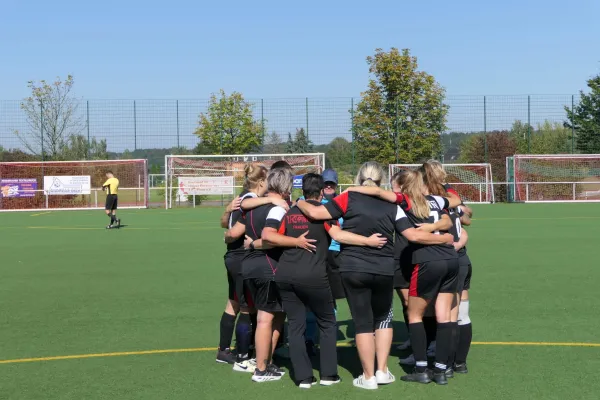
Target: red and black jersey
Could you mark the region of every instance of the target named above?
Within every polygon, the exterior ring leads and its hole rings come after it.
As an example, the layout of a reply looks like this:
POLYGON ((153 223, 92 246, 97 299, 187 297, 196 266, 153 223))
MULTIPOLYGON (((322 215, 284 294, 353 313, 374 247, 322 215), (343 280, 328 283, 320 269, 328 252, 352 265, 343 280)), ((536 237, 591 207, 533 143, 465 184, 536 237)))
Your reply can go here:
POLYGON ((395 269, 393 235, 396 228, 398 206, 377 198, 355 192, 345 192, 324 205, 335 220, 344 217, 343 230, 367 237, 379 232, 388 241, 382 249, 360 246, 354 246, 341 244, 341 259, 340 272, 363 272, 389 276, 393 276, 395 269))
MULTIPOLYGON (((242 257, 245 253, 244 244, 244 235, 234 242, 227 244, 227 251, 226 256, 237 255, 242 257)), ((230 230, 238 222, 245 223, 243 216, 242 210, 239 209, 232 212, 230 215, 228 226, 230 230)), ((244 191, 240 195, 242 200, 247 198, 258 197, 253 192, 244 191)))
MULTIPOLYGON (((291 208, 284 217, 278 233, 295 238, 299 237, 308 231, 307 239, 316 239, 315 245, 317 250, 313 253, 301 248, 285 248, 279 260, 275 281, 283 283, 295 283, 307 286, 316 286, 320 287, 328 285, 327 264, 327 254, 331 241, 328 232, 332 225, 337 225, 337 221, 310 221, 296 206, 291 208)), ((312 200, 308 200, 308 203, 319 206, 319 202, 312 200)))
MULTIPOLYGON (((454 241, 457 242, 460 240, 461 235, 462 227, 460 219, 464 214, 464 212, 460 206, 453 209, 449 209, 449 215, 453 223, 453 227, 450 229, 450 233, 454 236, 454 241)), ((458 252, 459 256, 466 254, 466 247, 462 247, 458 252)))
MULTIPOLYGON (((402 230, 417 227, 417 224, 434 223, 438 221, 442 215, 448 213, 443 209, 447 209, 449 205, 447 199, 439 196, 425 196, 429 204, 430 212, 429 217, 425 219, 417 217, 411 213, 410 200, 407 196, 398 193, 397 198, 397 203, 400 204, 399 211, 399 217, 402 230)), ((424 245, 415 243, 413 246, 412 260, 413 264, 420 264, 425 262, 448 259, 457 258, 457 253, 453 246, 448 244, 432 245, 424 245)), ((439 234, 439 231, 435 231, 434 234, 439 234)))
MULTIPOLYGON (((254 278, 259 279, 273 279, 277 269, 277 264, 282 252, 282 248, 274 248, 272 249, 247 251, 242 263, 244 279, 254 278)), ((254 240, 260 239, 264 228, 273 228, 279 230, 283 218, 286 212, 282 207, 275 206, 272 204, 267 204, 249 211, 244 215, 246 228, 245 234, 254 240)))

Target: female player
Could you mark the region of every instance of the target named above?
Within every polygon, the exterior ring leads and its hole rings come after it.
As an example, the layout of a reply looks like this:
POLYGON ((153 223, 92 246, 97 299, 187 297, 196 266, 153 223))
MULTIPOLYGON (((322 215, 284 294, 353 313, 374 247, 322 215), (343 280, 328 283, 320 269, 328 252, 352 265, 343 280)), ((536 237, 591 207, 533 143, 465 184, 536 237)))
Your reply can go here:
MULTIPOLYGON (((453 227, 452 232, 455 238, 454 246, 458 253, 459 271, 457 293, 457 299, 452 310, 451 318, 453 333, 453 340, 449 364, 449 370, 458 373, 467 373, 466 358, 468 354, 472 337, 472 327, 468 312, 469 306, 468 293, 472 271, 471 263, 465 247, 468 240, 468 233, 461 225, 470 225, 470 216, 473 212, 462 205, 450 209, 450 215, 453 221, 453 227)), ((446 183, 446 174, 442 164, 435 160, 431 160, 422 165, 422 171, 430 194, 443 195, 452 192, 456 193, 451 186, 446 183)))
MULTIPOLYGON (((415 372, 400 378, 405 381, 411 382, 430 383, 431 379, 427 369, 427 340, 423 320, 423 316, 429 303, 434 299, 437 323, 437 337, 436 362, 432 380, 439 384, 447 384, 446 371, 452 337, 450 315, 457 283, 458 267, 457 255, 453 245, 453 235, 445 234, 451 238, 451 242, 431 244, 426 246, 415 246, 412 256, 414 268, 411 278, 408 303, 409 329, 412 346, 416 362, 415 372)), ((417 227, 425 223, 434 223, 443 219, 444 210, 451 206, 460 205, 460 199, 453 195, 451 199, 437 196, 424 195, 427 191, 420 171, 409 171, 406 176, 402 188, 404 195, 380 190, 376 191, 354 187, 352 190, 381 196, 389 201, 393 200, 402 205, 400 220, 402 228, 417 227)), ((452 225, 449 220, 444 229, 449 229, 452 225)), ((433 236, 440 236, 441 231, 437 231, 433 236)))
MULTIPOLYGON (((228 230, 225 234, 225 241, 227 245, 227 251, 224 257, 228 280, 229 296, 220 324, 220 341, 216 361, 220 363, 234 364, 235 358, 230 349, 233 332, 235 326, 238 360, 240 364, 248 361, 251 332, 251 321, 249 313, 251 311, 246 301, 250 300, 244 296, 242 272, 242 261, 245 255, 244 244, 244 238, 245 226, 242 220, 242 215, 238 204, 245 198, 262 197, 266 191, 267 169, 263 166, 255 166, 247 163, 244 170, 245 176, 244 188, 240 196, 231 203, 221 218, 221 222, 228 230), (236 326, 235 322, 237 314, 241 312, 236 326)), ((249 370, 246 367, 243 371, 249 370)))
MULTIPOLYGON (((452 242, 452 235, 437 235, 421 231, 401 224, 403 213, 399 207, 377 198, 353 192, 347 191, 325 205, 315 205, 301 200, 297 204, 303 214, 314 220, 329 220, 344 217, 344 230, 363 236, 368 236, 380 232, 387 241, 381 249, 367 247, 343 245, 341 251, 341 259, 340 271, 347 299, 356 328, 356 342, 364 374, 353 380, 354 386, 365 389, 377 389, 378 384, 388 384, 394 382, 395 378, 388 369, 387 364, 393 333, 391 323, 392 319, 393 281, 395 266, 392 238, 395 228, 411 241, 424 244, 452 242), (375 356, 377 360, 377 370, 375 371, 375 356)), ((361 166, 356 179, 358 185, 378 187, 383 179, 383 170, 377 162, 367 162, 361 166)))

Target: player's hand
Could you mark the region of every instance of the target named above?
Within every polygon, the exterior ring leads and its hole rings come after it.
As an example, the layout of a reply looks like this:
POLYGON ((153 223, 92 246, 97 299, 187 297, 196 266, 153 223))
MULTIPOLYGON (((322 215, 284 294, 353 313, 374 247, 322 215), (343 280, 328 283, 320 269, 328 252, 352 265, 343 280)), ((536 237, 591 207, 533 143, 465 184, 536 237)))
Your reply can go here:
POLYGON ((453 245, 456 251, 458 251, 462 248, 461 247, 458 242, 454 242, 453 245))
POLYGON ((248 236, 246 235, 245 234, 244 247, 246 250, 250 249, 250 244, 254 242, 255 241, 248 236))
POLYGON ((235 197, 229 205, 228 203, 227 210, 228 212, 232 212, 236 210, 240 209, 241 204, 242 200, 241 197, 235 197))
POLYGON ((445 243, 453 245, 454 243, 454 237, 452 234, 446 233, 441 236, 445 241, 445 243))
POLYGON ((380 248, 381 248, 387 243, 387 239, 380 234, 376 233, 367 238, 367 244, 369 247, 380 248))
POLYGON ((435 224, 427 223, 423 223, 425 224, 417 224, 417 230, 426 232, 431 233, 435 231, 435 224))
POLYGON ((289 211, 289 205, 286 200, 282 199, 272 198, 272 200, 271 201, 273 205, 278 206, 283 208, 287 211, 289 211))
POLYGON ((314 252, 315 249, 316 251, 316 246, 311 243, 313 243, 317 241, 314 239, 307 239, 306 237, 309 232, 310 231, 307 231, 299 237, 297 238, 297 242, 296 247, 304 249, 310 252, 314 252))

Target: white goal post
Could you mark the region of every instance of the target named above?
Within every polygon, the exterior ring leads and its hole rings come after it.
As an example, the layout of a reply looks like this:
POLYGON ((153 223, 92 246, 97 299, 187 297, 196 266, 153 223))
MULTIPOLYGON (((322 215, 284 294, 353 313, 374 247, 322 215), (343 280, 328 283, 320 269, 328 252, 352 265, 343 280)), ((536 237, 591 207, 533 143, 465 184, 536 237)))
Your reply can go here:
MULTIPOLYGON (((447 174, 447 183, 453 186, 465 203, 491 203, 495 202, 492 171, 490 163, 482 163, 478 164, 442 164, 447 174)), ((417 169, 423 164, 389 164, 389 174, 390 178, 397 172, 401 170, 417 169)))
POLYGON ((147 159, 136 159, 134 160, 114 160, 7 162, 0 163, 0 211, 82 210, 104 209, 106 194, 101 185, 106 181, 106 172, 111 171, 120 182, 118 194, 118 208, 147 208, 149 200, 147 159))
POLYGON ((192 195, 192 204, 196 205, 196 196, 216 196, 222 199, 231 198, 242 190, 244 182, 244 169, 247 163, 260 164, 268 168, 277 161, 286 161, 291 165, 294 175, 297 176, 312 172, 321 174, 325 166, 325 153, 307 153, 303 154, 253 154, 231 155, 165 155, 165 208, 173 208, 173 198, 187 201, 192 195))
POLYGON ((510 200, 517 202, 544 203, 551 202, 600 202, 600 154, 525 155, 520 154, 507 158, 507 181, 510 200))

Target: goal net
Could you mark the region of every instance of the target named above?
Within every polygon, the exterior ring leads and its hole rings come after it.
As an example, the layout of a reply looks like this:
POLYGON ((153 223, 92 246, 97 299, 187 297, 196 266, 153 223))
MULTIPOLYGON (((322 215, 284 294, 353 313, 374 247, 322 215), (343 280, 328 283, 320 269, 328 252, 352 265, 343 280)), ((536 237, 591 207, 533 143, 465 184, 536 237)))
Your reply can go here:
POLYGON ((214 204, 220 204, 231 199, 242 190, 244 182, 244 168, 247 163, 261 164, 268 168, 274 163, 281 160, 288 162, 291 166, 295 175, 294 186, 297 187, 299 176, 310 172, 321 173, 325 165, 325 153, 308 153, 306 154, 260 154, 238 155, 166 155, 165 160, 165 179, 166 183, 165 198, 165 208, 171 208, 175 205, 186 205, 190 203, 195 206, 197 197, 203 196, 203 203, 214 204))
MULTIPOLYGON (((442 164, 447 174, 447 183, 453 186, 465 203, 493 203, 495 199, 494 194, 491 164, 487 163, 480 164, 442 164)), ((415 169, 419 168, 422 164, 390 164, 389 169, 390 178, 395 173, 401 170, 415 169)))
POLYGON ((517 155, 507 158, 507 169, 513 173, 509 175, 509 190, 512 190, 513 201, 531 202, 600 201, 600 153, 592 155, 517 155))
POLYGON ((37 210, 57 210, 102 209, 105 204, 106 194, 102 188, 102 184, 107 180, 105 173, 111 170, 120 183, 118 195, 119 208, 146 208, 148 204, 147 166, 146 160, 100 160, 97 161, 23 162, 14 162, 0 163, 0 211, 37 210))

